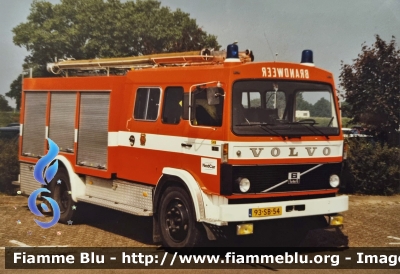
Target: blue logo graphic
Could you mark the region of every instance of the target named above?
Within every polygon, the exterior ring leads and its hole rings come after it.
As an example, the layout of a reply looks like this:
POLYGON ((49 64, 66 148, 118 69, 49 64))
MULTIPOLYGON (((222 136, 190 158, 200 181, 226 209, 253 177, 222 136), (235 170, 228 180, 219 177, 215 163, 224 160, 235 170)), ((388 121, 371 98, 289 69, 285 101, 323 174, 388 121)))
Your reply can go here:
MULTIPOLYGON (((34 172, 34 177, 36 181, 43 185, 47 185, 54 177, 57 172, 58 168, 58 160, 53 161, 59 152, 59 148, 51 139, 47 138, 49 145, 49 150, 47 154, 38 161, 35 167, 34 172), (50 165, 53 162, 51 166, 50 165)), ((53 210, 53 219, 49 222, 42 222, 35 219, 35 221, 40 227, 45 228, 49 228, 53 226, 57 223, 60 218, 60 210, 59 206, 55 200, 51 198, 47 197, 42 197, 49 202, 53 210)), ((37 196, 43 192, 51 193, 52 192, 45 188, 40 188, 31 193, 28 199, 28 206, 32 213, 40 217, 44 216, 38 209, 36 205, 37 196)), ((46 204, 42 203, 41 204, 42 209, 46 212, 50 211, 46 204)))

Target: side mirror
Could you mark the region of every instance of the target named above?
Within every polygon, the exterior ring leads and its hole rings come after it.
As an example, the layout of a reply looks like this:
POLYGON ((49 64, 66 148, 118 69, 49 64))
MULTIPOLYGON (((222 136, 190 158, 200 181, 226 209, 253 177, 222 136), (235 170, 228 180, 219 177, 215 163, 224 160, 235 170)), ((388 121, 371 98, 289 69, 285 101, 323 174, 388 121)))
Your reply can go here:
POLYGON ((207 99, 208 105, 216 105, 220 104, 220 96, 224 96, 223 92, 220 92, 220 89, 217 87, 208 87, 207 89, 206 87, 207 95, 207 99))

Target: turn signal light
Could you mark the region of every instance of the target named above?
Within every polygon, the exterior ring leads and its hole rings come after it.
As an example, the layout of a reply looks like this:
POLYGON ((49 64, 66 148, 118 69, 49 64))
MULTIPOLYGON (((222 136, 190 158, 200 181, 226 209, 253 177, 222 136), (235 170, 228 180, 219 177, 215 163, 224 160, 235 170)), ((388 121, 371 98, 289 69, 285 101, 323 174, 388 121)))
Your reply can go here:
POLYGON ((241 224, 237 225, 237 235, 246 235, 253 234, 253 224, 249 223, 251 224, 241 224))
POLYGON ((222 149, 221 162, 224 163, 228 162, 228 145, 229 144, 226 143, 222 144, 222 149))
POLYGON ((343 225, 343 216, 341 215, 337 215, 333 216, 330 216, 329 223, 330 226, 339 226, 343 225))
POLYGON ((348 153, 349 149, 349 146, 346 140, 343 145, 343 159, 346 160, 347 158, 348 153))

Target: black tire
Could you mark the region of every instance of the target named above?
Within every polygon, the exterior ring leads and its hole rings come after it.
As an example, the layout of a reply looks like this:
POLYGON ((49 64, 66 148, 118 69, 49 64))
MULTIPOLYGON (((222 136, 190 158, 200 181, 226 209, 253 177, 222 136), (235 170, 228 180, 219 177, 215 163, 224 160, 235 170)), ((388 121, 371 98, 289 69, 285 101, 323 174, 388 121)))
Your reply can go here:
POLYGON ((160 227, 162 243, 165 248, 179 249, 180 248, 190 248, 195 246, 202 240, 202 231, 199 223, 197 223, 193 204, 192 200, 185 190, 179 187, 169 187, 164 192, 161 197, 158 209, 159 225, 160 227))
POLYGON ((68 173, 65 168, 59 168, 56 174, 52 180, 50 184, 51 198, 55 200, 58 204, 60 209, 60 217, 59 222, 63 223, 67 223, 68 221, 72 221, 75 211, 73 207, 76 203, 73 201, 70 193, 71 189, 68 173))

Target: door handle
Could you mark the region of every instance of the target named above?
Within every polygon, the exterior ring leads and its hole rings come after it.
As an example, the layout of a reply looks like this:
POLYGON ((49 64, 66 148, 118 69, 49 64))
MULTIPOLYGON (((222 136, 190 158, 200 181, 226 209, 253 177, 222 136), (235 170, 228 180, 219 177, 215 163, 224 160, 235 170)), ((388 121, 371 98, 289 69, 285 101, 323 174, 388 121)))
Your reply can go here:
POLYGON ((181 143, 181 146, 184 147, 191 148, 192 146, 192 144, 181 143))

